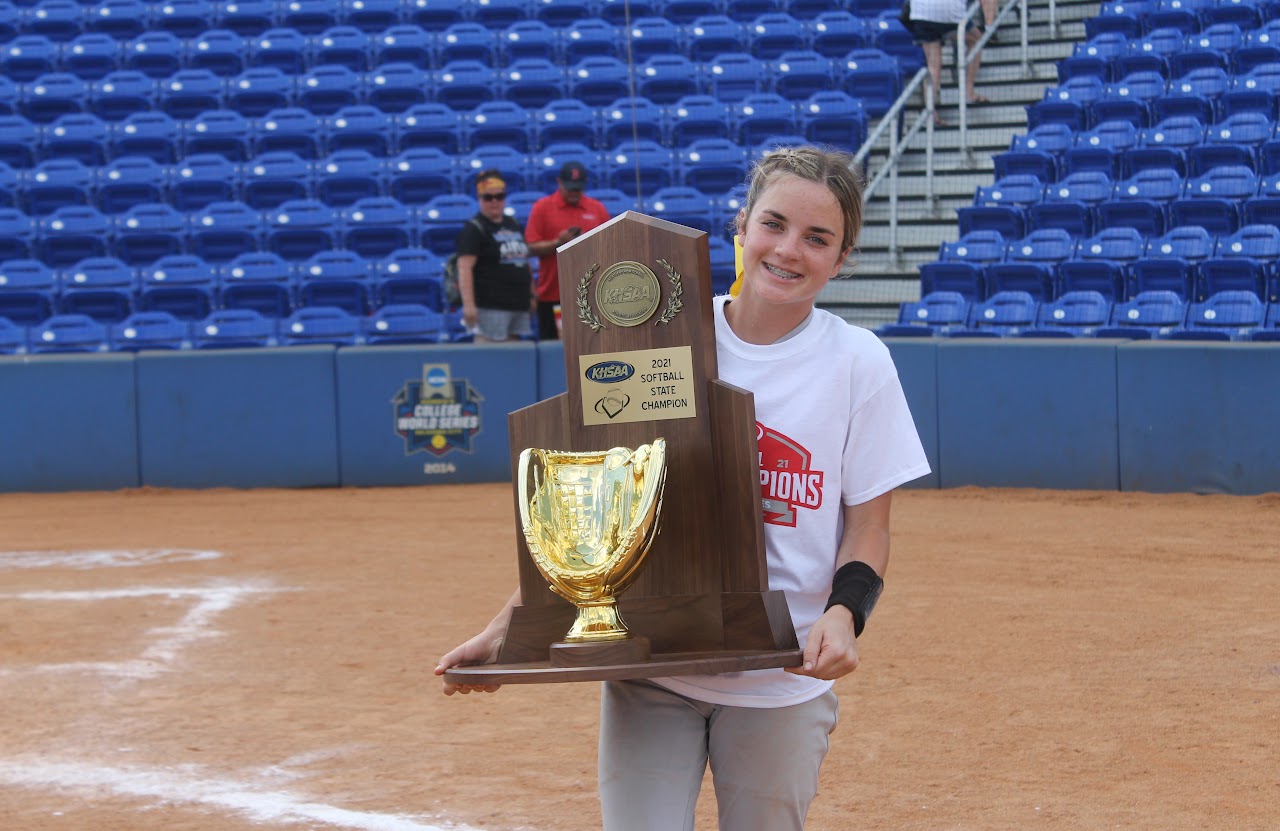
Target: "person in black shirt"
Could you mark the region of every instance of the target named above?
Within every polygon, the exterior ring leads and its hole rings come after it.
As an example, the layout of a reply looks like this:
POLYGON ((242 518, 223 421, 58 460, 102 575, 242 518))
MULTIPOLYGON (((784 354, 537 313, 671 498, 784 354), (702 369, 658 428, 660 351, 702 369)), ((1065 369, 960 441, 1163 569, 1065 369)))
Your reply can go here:
POLYGON ((505 214, 506 184, 499 171, 490 169, 479 174, 476 183, 480 211, 463 225, 456 242, 458 286, 461 297, 464 323, 477 342, 513 340, 531 331, 530 313, 534 306, 532 273, 529 264, 530 251, 519 222, 505 214))

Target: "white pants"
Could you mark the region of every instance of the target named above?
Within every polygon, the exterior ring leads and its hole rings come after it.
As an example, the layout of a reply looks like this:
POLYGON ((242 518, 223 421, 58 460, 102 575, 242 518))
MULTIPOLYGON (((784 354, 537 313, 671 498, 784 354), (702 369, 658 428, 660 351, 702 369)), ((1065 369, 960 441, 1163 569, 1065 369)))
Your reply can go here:
POLYGON ((801 831, 818 785, 818 772, 829 746, 829 735, 837 724, 838 702, 833 690, 803 704, 779 708, 755 708, 714 705, 687 698, 646 681, 604 682, 599 747, 599 782, 604 831, 694 831, 694 808, 709 759, 722 831, 801 831))

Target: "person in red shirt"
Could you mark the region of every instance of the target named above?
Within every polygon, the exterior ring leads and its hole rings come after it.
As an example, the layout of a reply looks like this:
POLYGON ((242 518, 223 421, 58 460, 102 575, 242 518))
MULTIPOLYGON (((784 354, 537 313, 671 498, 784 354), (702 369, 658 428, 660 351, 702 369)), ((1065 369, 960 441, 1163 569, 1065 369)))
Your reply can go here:
POLYGON ((532 207, 525 227, 525 238, 531 250, 540 255, 538 276, 535 289, 539 338, 546 340, 559 339, 555 313, 561 297, 556 248, 581 234, 601 225, 611 218, 607 208, 600 202, 586 195, 584 191, 588 176, 586 169, 581 163, 569 161, 560 168, 557 191, 537 200, 532 207))

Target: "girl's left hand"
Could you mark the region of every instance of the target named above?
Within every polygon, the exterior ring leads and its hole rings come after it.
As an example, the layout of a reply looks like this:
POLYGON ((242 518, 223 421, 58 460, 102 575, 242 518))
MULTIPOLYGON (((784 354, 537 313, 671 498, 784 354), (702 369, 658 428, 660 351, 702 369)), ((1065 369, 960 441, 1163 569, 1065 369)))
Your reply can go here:
POLYGON ((828 680, 835 680, 851 673, 858 667, 859 661, 856 645, 852 613, 844 605, 835 605, 821 616, 811 628, 805 647, 802 666, 785 668, 785 672, 828 680))

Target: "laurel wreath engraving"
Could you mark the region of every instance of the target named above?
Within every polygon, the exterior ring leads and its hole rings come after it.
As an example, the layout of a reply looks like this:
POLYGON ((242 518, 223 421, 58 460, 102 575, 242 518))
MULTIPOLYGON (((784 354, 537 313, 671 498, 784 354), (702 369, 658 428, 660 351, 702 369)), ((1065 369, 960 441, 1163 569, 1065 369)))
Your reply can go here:
POLYGON ((658 259, 658 263, 664 267, 672 284, 672 288, 668 295, 667 307, 663 314, 656 323, 664 324, 670 322, 683 308, 681 297, 683 290, 681 276, 665 259, 658 259))
POLYGON ((578 318, 594 331, 599 331, 605 327, 593 313, 588 302, 588 290, 591 279, 600 266, 596 262, 583 275, 579 283, 577 295, 578 318))

